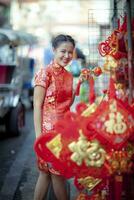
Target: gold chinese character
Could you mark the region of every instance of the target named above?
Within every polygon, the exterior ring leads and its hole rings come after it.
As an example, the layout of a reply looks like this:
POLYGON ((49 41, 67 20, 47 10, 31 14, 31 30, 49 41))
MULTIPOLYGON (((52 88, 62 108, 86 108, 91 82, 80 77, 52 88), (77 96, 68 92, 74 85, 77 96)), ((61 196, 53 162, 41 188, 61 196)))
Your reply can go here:
POLYGON ((110 109, 109 118, 104 124, 105 128, 106 126, 106 130, 108 133, 115 134, 113 133, 118 134, 122 134, 126 131, 127 127, 127 125, 124 120, 124 116, 118 111, 117 110, 117 106, 115 100, 112 104, 111 103, 109 107, 110 109))
POLYGON ((104 149, 102 148, 97 140, 92 141, 88 141, 86 137, 83 135, 81 129, 80 131, 80 138, 79 136, 78 141, 70 143, 68 146, 71 151, 73 152, 70 158, 73 161, 79 166, 81 166, 83 162, 88 166, 100 167, 104 164, 105 160, 106 153, 104 149))
POLYGON ((61 150, 62 150, 62 149, 61 134, 58 134, 58 135, 53 138, 53 139, 46 143, 47 148, 55 155, 55 157, 59 158, 61 150))

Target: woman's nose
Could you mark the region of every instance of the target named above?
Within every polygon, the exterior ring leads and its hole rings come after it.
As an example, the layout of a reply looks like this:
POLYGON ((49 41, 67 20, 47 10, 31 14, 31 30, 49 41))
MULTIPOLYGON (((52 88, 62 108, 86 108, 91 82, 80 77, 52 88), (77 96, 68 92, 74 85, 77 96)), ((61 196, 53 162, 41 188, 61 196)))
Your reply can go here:
POLYGON ((69 57, 69 53, 67 51, 65 54, 66 59, 67 58, 69 57))

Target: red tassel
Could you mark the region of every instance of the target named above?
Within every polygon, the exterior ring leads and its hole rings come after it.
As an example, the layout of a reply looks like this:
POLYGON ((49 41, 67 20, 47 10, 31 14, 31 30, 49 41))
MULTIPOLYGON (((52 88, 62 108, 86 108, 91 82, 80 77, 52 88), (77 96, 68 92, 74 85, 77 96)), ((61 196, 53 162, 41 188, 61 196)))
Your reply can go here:
POLYGON ((123 179, 122 181, 123 177, 120 175, 116 175, 115 178, 115 196, 114 200, 121 200, 122 190, 122 185, 123 179))
POLYGON ((76 96, 79 96, 80 92, 80 87, 82 82, 79 80, 79 81, 76 88, 75 93, 76 96))
POLYGON ((92 76, 90 76, 89 79, 90 90, 89 93, 89 102, 90 104, 94 103, 96 95, 95 97, 94 83, 94 80, 92 76))
POLYGON ((108 183, 109 181, 108 191, 109 189, 108 196, 108 200, 114 200, 114 177, 111 175, 109 178, 108 183))
POLYGON ((114 81, 112 77, 110 77, 109 92, 108 90, 109 99, 116 98, 116 94, 115 89, 114 81))

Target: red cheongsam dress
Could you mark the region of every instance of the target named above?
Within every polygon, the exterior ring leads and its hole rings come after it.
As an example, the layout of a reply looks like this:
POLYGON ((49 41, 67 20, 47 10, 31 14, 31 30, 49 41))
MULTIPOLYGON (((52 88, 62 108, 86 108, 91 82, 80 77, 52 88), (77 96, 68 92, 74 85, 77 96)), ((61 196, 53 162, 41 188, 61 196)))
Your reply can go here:
MULTIPOLYGON (((35 86, 43 86, 46 91, 46 93, 42 109, 42 134, 48 133, 49 132, 55 129, 55 125, 58 120, 62 118, 67 111, 69 111, 72 100, 73 84, 73 77, 71 73, 69 72, 64 68, 59 66, 55 63, 53 62, 45 68, 41 68, 37 74, 36 72, 35 79, 35 86)), ((50 171, 52 173, 59 174, 59 172, 58 172, 52 168, 49 164, 45 162, 40 158, 38 158, 38 165, 39 169, 43 171, 48 172, 50 171)))

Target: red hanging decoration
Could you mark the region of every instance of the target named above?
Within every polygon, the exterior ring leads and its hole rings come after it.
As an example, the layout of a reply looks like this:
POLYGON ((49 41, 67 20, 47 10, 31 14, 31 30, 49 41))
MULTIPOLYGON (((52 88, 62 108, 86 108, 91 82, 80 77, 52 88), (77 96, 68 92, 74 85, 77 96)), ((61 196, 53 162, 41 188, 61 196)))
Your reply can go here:
POLYGON ((98 76, 102 74, 102 71, 100 67, 96 67, 92 70, 90 70, 86 68, 83 68, 81 71, 81 80, 79 80, 76 87, 75 94, 77 96, 79 96, 80 92, 80 87, 83 81, 88 81, 89 83, 90 88, 89 95, 89 103, 92 103, 90 104, 94 103, 96 97, 95 95, 94 84, 94 80, 93 75, 98 76))
POLYGON ((77 96, 79 96, 80 92, 80 87, 82 82, 80 81, 78 81, 75 92, 76 97, 77 96))
POLYGON ((96 110, 92 115, 92 116, 88 117, 84 123, 86 124, 84 124, 88 131, 84 132, 86 133, 91 135, 91 134, 100 141, 103 145, 109 149, 116 149, 118 150, 125 146, 127 143, 128 138, 131 136, 134 131, 134 114, 131 108, 127 103, 120 100, 116 98, 114 82, 112 78, 110 78, 110 83, 108 93, 108 97, 109 97, 107 101, 102 101, 102 103, 98 106, 96 110))
POLYGON ((116 59, 119 59, 123 57, 123 58, 127 58, 127 40, 126 36, 127 30, 127 24, 126 17, 125 15, 124 20, 122 25, 120 24, 120 20, 118 20, 118 28, 115 30, 113 32, 108 38, 105 42, 101 42, 98 46, 98 49, 101 56, 103 56, 110 55, 116 59))
POLYGON ((110 77, 109 91, 108 92, 109 99, 113 99, 116 98, 115 84, 115 83, 112 77, 110 77))
POLYGON ((90 76, 89 79, 90 90, 89 95, 89 102, 90 104, 94 103, 96 95, 95 97, 94 81, 94 80, 92 76, 90 76))

